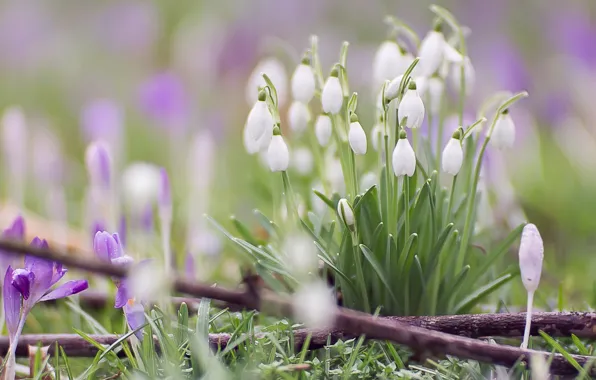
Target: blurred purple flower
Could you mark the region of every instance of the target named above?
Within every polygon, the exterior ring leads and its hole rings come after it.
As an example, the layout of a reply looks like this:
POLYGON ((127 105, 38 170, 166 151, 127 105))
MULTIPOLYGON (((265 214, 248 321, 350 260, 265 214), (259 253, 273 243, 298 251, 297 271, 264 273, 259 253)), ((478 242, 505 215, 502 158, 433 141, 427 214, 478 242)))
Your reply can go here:
POLYGON ((154 76, 148 80, 141 86, 140 93, 140 104, 142 111, 155 121, 159 125, 165 128, 179 131, 184 129, 189 117, 189 102, 188 95, 181 80, 174 74, 170 72, 163 72, 154 76))
POLYGON ((39 181, 41 185, 45 186, 60 183, 64 178, 64 159, 62 153, 59 139, 51 129, 46 127, 35 131, 33 135, 32 162, 35 179, 39 181))
POLYGON ((496 42, 491 50, 491 59, 492 69, 496 77, 496 81, 499 88, 514 92, 518 91, 531 89, 532 83, 532 79, 525 61, 518 48, 507 39, 503 38, 496 42))
MULTIPOLYGON (((17 241, 23 241, 25 236, 25 222, 22 216, 19 215, 15 218, 10 226, 4 230, 1 236, 2 239, 11 239, 17 241)), ((16 261, 15 257, 12 253, 3 251, 0 250, 0 267, 1 273, 5 273, 7 269, 10 265, 14 265, 15 261, 16 261)))
POLYGON ((547 28, 546 32, 551 43, 562 53, 578 59, 589 68, 596 69, 596 24, 592 23, 588 11, 581 12, 573 9, 573 11, 557 11, 553 20, 547 24, 547 28))
POLYGON ((194 279, 196 278, 196 274, 195 259, 192 253, 187 251, 184 264, 184 270, 185 276, 189 278, 190 279, 194 279))
POLYGON ((107 99, 95 99, 85 105, 81 114, 81 124, 86 140, 90 142, 92 141, 103 140, 112 143, 119 139, 122 134, 123 124, 123 116, 120 107, 113 100, 107 99))
MULTIPOLYGON (((94 252, 101 260, 110 262, 115 265, 126 267, 130 267, 134 262, 133 258, 125 254, 118 234, 110 235, 108 232, 103 231, 95 233, 94 244, 94 252)), ((117 289, 114 308, 123 308, 127 322, 131 330, 135 330, 144 324, 145 320, 143 305, 138 301, 134 297, 130 292, 126 278, 114 280, 117 289)), ((144 333, 140 330, 134 333, 141 340, 144 333)))

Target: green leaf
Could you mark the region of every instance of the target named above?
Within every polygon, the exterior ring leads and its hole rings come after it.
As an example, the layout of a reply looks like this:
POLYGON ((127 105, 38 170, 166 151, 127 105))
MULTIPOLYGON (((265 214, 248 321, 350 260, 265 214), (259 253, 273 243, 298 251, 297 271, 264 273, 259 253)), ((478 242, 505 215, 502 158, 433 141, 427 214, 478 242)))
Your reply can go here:
POLYGON ((575 334, 571 334, 571 337, 573 342, 578 349, 579 353, 582 355, 590 356, 590 352, 577 336, 575 334))
POLYGON ((349 102, 348 100, 347 108, 348 112, 350 112, 355 113, 357 108, 358 100, 357 92, 356 94, 354 91, 350 97, 349 102))
POLYGON ((335 212, 336 210, 336 205, 333 201, 328 198, 323 194, 317 190, 313 189, 313 193, 318 197, 325 203, 335 212))
POLYGON ((253 212, 259 222, 259 223, 267 232, 270 236, 278 236, 277 225, 259 210, 255 209, 253 212))
POLYGON ((270 79, 267 75, 268 74, 263 73, 262 75, 265 81, 271 92, 271 96, 273 101, 274 106, 277 107, 278 103, 278 96, 277 91, 274 85, 270 79))
MULTIPOLYGON (((319 259, 323 261, 325 265, 327 265, 334 273, 342 278, 346 283, 348 285, 355 291, 355 286, 352 282, 351 279, 336 266, 329 260, 328 260, 326 256, 320 255, 318 255, 319 259)), ((315 241, 315 245, 319 251, 324 252, 323 248, 317 243, 315 241)))
POLYGON ((550 346, 561 354, 581 375, 586 371, 582 367, 573 356, 566 351, 561 345, 546 333, 541 330, 538 331, 543 338, 550 346))
POLYGON ((64 349, 60 346, 59 348, 60 352, 60 356, 62 359, 63 360, 65 369, 69 380, 71 380, 75 379, 71 369, 67 355, 65 353, 64 349))
POLYGON ((196 334, 202 339, 208 341, 209 333, 210 314, 211 304, 211 300, 206 298, 202 298, 199 304, 197 315, 198 316, 196 324, 196 334))
POLYGON ((391 295, 393 301, 397 303, 397 300, 392 290, 391 284, 387 277, 387 275, 381 265, 376 259, 372 251, 364 244, 360 244, 360 249, 365 257, 371 265, 375 271, 378 277, 381 281, 385 287, 387 292, 391 295))
POLYGON ((499 106, 498 110, 498 114, 499 114, 510 107, 515 103, 520 100, 529 96, 529 95, 526 91, 522 91, 522 92, 517 93, 510 98, 508 99, 499 106))
POLYGON ((514 277, 510 272, 485 285, 475 291, 462 300, 455 308, 455 314, 459 314, 467 312, 474 306, 482 299, 486 296, 490 294, 506 283, 514 277))
POLYGON ((461 34, 461 27, 454 15, 446 9, 440 6, 434 4, 430 6, 430 10, 450 25, 451 29, 461 34))
POLYGON ((178 313, 178 323, 176 331, 176 339, 179 346, 183 344, 188 334, 188 323, 189 315, 188 306, 186 302, 182 302, 179 308, 178 313))
MULTIPOLYGON (((148 325, 148 321, 142 325, 133 330, 132 330, 121 336, 109 346, 102 352, 99 358, 100 362, 107 355, 114 352, 113 351, 113 350, 120 345, 120 344, 138 331, 142 330, 146 326, 148 325)), ((146 339, 152 339, 151 335, 146 339)))

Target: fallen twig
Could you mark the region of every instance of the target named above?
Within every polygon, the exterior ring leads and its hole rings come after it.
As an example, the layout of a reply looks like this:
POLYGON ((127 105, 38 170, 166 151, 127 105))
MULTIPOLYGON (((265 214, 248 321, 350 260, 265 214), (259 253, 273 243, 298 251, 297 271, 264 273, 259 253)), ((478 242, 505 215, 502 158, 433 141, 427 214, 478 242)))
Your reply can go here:
MULTIPOLYGON (((370 339, 386 340, 405 345, 421 354, 434 354, 449 355, 510 367, 521 361, 531 367, 531 355, 540 355, 548 359, 551 355, 547 353, 508 346, 490 344, 469 338, 456 336, 381 318, 377 318, 365 313, 338 307, 334 325, 336 329, 355 335, 364 335, 370 339)), ((235 305, 242 305, 246 308, 258 310, 280 316, 292 316, 292 305, 288 300, 269 292, 261 294, 250 292, 226 289, 193 282, 185 278, 177 277, 172 280, 173 289, 179 292, 195 296, 220 300, 235 305)), ((9 241, 0 241, 0 249, 14 253, 27 254, 61 262, 67 266, 115 277, 126 277, 127 269, 78 254, 72 254, 44 249, 37 249, 21 244, 9 241)), ((576 369, 560 354, 554 354, 551 359, 551 373, 564 375, 577 373, 576 369)), ((572 357, 582 366, 590 361, 592 357, 576 355, 572 357)), ((596 369, 591 372, 596 375, 596 369)))

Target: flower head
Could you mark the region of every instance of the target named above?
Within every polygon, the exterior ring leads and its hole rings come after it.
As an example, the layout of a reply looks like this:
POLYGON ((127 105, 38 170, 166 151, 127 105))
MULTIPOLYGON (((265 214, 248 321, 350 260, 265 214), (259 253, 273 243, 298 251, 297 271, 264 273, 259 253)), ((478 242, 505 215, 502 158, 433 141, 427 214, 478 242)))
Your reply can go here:
POLYGON ((406 175, 410 177, 414 174, 416 166, 416 157, 414 151, 407 138, 406 132, 402 129, 400 133, 399 139, 394 149, 392 157, 392 162, 394 174, 399 177, 406 175))
POLYGON ((352 228, 355 222, 354 213, 352 208, 347 199, 343 198, 338 201, 337 211, 339 216, 341 220, 347 227, 352 228))
POLYGON ((408 89, 405 93, 400 103, 399 102, 398 112, 400 123, 405 123, 405 126, 409 128, 416 128, 420 127, 424 119, 425 109, 424 104, 417 91, 416 82, 411 81, 408 89))
POLYGON ((91 185, 96 188, 100 188, 105 189, 109 188, 111 181, 111 161, 110 153, 107 146, 102 142, 92 142, 87 148, 85 156, 85 161, 91 185))
POLYGON ((443 171, 449 174, 454 176, 458 174, 462 166, 463 160, 463 152, 461 140, 462 136, 462 132, 461 128, 458 128, 449 141, 445 147, 442 154, 442 167, 443 171))
POLYGON ((522 281, 525 287, 528 292, 534 292, 538 287, 541 275, 544 252, 543 242, 537 227, 533 224, 528 224, 523 228, 519 252, 519 262, 522 281))
POLYGON ((404 72, 407 67, 403 67, 405 62, 402 52, 399 46, 395 41, 387 40, 382 43, 375 54, 373 61, 373 79, 374 89, 376 90, 381 87, 384 81, 393 79, 404 72))
POLYGON ((515 141, 515 126, 513 121, 510 115, 508 110, 504 110, 499 116, 494 126, 492 133, 490 137, 490 143, 498 149, 508 149, 512 147, 515 141))
POLYGON ((247 102, 251 104, 255 102, 260 88, 264 87, 267 85, 263 76, 264 73, 269 77, 277 92, 279 107, 281 107, 286 104, 288 88, 287 82, 288 78, 286 70, 283 64, 278 60, 274 58, 266 58, 261 60, 254 69, 248 81, 245 94, 247 102))
POLYGON ((339 80, 339 73, 337 68, 334 68, 331 73, 324 86, 322 92, 321 99, 323 111, 330 114, 337 114, 340 112, 343 102, 343 93, 340 81, 339 80))
POLYGON ((326 114, 322 114, 318 116, 315 125, 315 133, 317 140, 321 146, 326 146, 328 143, 332 133, 332 125, 331 118, 326 114))
POLYGON ((188 95, 181 80, 173 72, 162 72, 150 78, 141 86, 140 93, 140 101, 142 110, 150 117, 156 121, 159 125, 169 129, 183 129, 188 120, 190 111, 189 106, 188 95))
MULTIPOLYGON (((23 241, 25 236, 25 222, 22 216, 19 215, 15 218, 10 226, 3 231, 1 235, 2 239, 9 239, 17 241, 23 241)), ((16 260, 15 256, 11 253, 0 250, 0 267, 1 273, 5 273, 8 266, 13 265, 16 260)))
POLYGON ((307 126, 311 119, 311 115, 308 107, 306 104, 299 101, 294 101, 290 106, 288 113, 288 123, 293 132, 301 133, 306 130, 307 126))
POLYGON ((308 58, 305 58, 299 66, 296 69, 293 74, 291 80, 292 95, 295 100, 305 104, 308 104, 315 94, 315 77, 308 58))
POLYGON ((319 280, 314 282, 308 283, 300 287, 293 296, 293 309, 294 315, 298 321, 304 323, 306 327, 316 329, 324 329, 333 326, 335 319, 337 308, 331 289, 323 282, 319 280))
POLYGON ((272 172, 278 172, 287 170, 289 165, 289 151, 287 146, 283 138, 279 132, 279 128, 277 127, 267 152, 267 159, 269 167, 272 172))
POLYGON ((367 150, 367 139, 366 134, 363 129, 356 115, 357 114, 352 113, 350 123, 348 137, 349 144, 354 154, 358 155, 362 155, 366 154, 367 150))

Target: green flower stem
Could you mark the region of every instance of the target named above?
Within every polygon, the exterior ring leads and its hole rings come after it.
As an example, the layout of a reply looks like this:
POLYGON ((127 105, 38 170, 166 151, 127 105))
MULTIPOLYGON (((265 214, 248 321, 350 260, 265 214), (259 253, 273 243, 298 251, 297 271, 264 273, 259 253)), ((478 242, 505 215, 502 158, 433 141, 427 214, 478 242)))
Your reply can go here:
POLYGON ((364 305, 364 310, 367 314, 371 312, 370 305, 367 292, 367 288, 362 266, 362 261, 360 249, 358 245, 358 235, 356 229, 351 234, 353 252, 356 266, 356 273, 364 305))
MULTIPOLYGON (((438 122, 438 130, 436 138, 436 170, 440 170, 442 162, 442 158, 441 151, 442 153, 443 144, 442 140, 444 128, 444 113, 442 109, 445 102, 445 89, 441 97, 441 109, 439 113, 438 122)), ((430 115, 429 118, 429 126, 431 126, 430 121, 430 115)))
POLYGON ((449 223, 451 218, 452 209, 454 201, 454 196, 456 188, 456 184, 458 176, 458 175, 453 176, 453 177, 449 200, 447 213, 446 216, 447 218, 446 223, 449 223))
POLYGON ((320 146, 316 137, 315 129, 310 125, 308 136, 309 136, 310 143, 313 148, 313 154, 316 168, 324 190, 326 194, 330 194, 330 188, 328 184, 326 173, 325 163, 321 152, 323 148, 320 146))
POLYGON ((296 217, 296 220, 299 220, 300 216, 298 214, 298 210, 295 202, 295 198, 293 190, 288 176, 287 171, 283 171, 282 174, 283 189, 286 196, 287 202, 286 208, 293 210, 291 211, 288 210, 288 216, 293 215, 296 217))
POLYGON ((404 241, 406 241, 410 235, 410 226, 409 203, 409 194, 410 190, 409 177, 407 176, 403 176, 403 180, 404 202, 404 212, 405 216, 404 220, 405 220, 404 228, 405 232, 404 241))

